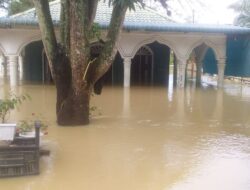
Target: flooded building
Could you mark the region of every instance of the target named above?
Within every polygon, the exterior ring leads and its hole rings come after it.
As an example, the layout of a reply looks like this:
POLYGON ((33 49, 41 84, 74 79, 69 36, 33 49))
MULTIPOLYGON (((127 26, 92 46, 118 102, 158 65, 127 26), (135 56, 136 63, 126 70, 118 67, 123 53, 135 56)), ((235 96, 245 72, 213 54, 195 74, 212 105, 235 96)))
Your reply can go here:
MULTIPOLYGON (((121 36, 117 43, 117 55, 113 65, 104 78, 107 83, 115 85, 122 85, 126 87, 133 85, 169 85, 169 76, 171 71, 173 74, 174 84, 180 87, 184 87, 186 78, 188 77, 189 64, 191 64, 192 75, 196 80, 198 86, 201 82, 201 77, 203 73, 208 73, 217 76, 217 86, 223 86, 224 75, 250 77, 250 65, 248 61, 250 58, 250 52, 249 41, 250 29, 234 26, 183 24, 177 23, 170 17, 164 16, 149 8, 142 9, 137 6, 135 11, 128 11, 121 36), (190 61, 193 56, 193 62, 190 61)), ((1 76, 7 77, 12 85, 16 85, 21 81, 34 81, 48 83, 52 81, 45 53, 44 52, 37 20, 37 16, 34 9, 31 9, 22 13, 6 18, 0 19, 0 49, 3 57, 1 65, 1 76)), ((104 34, 109 24, 112 9, 102 0, 99 4, 95 21, 100 27, 104 34)), ((59 27, 60 1, 57 0, 50 3, 50 7, 53 20, 55 27, 59 27)), ((98 49, 101 44, 93 43, 93 54, 98 53, 98 49)))
MULTIPOLYGON (((184 87, 186 78, 191 77, 195 79, 198 86, 201 81, 201 75, 207 73, 216 76, 219 86, 223 86, 223 79, 225 75, 239 76, 250 76, 249 51, 249 39, 250 29, 231 26, 212 26, 175 23, 171 18, 167 18, 148 8, 142 9, 136 7, 136 12, 128 12, 120 39, 117 43, 117 55, 113 65, 105 77, 107 83, 127 87, 123 88, 108 86, 101 96, 93 96, 91 106, 98 106, 102 113, 92 113, 90 127, 58 127, 56 120, 56 90, 54 86, 48 85, 16 85, 23 81, 41 82, 48 83, 52 81, 43 47, 34 8, 9 18, 0 19, 0 76, 9 80, 11 86, 5 83, 1 84, 0 97, 6 97, 11 90, 15 93, 27 93, 33 98, 29 101, 25 102, 19 110, 10 115, 10 121, 16 121, 25 119, 34 118, 34 114, 49 123, 49 135, 43 138, 41 142, 44 147, 51 151, 51 156, 41 158, 41 172, 39 176, 34 176, 0 180, 1 189, 14 190, 59 190, 63 189, 86 190, 198 190, 250 190, 250 90, 249 86, 225 85, 224 89, 215 89, 209 86, 197 89, 188 86, 184 89, 162 87, 162 85, 173 85, 169 79, 172 72, 174 81, 180 88, 184 87), (143 87, 143 85, 155 85, 152 87, 143 87), (195 72, 186 72, 190 70, 195 72)), ((100 0, 96 20, 105 33, 111 14, 111 9, 100 0)), ((59 26, 60 1, 50 3, 55 27, 59 26)), ((102 44, 93 42, 92 51, 92 57, 98 55, 102 44)))

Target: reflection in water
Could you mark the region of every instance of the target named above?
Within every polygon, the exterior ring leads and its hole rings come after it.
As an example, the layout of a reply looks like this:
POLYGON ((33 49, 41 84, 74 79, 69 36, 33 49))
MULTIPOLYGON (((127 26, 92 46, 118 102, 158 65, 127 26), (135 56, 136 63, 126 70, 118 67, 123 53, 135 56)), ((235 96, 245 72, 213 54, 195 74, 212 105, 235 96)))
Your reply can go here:
MULTIPOLYGON (((211 88, 201 89, 188 88, 184 90, 167 90, 162 87, 136 87, 129 89, 106 87, 101 96, 95 96, 92 101, 92 105, 97 105, 102 111, 102 116, 93 117, 90 125, 85 127, 76 127, 72 128, 58 127, 55 122, 55 86, 25 85, 12 89, 17 93, 29 93, 33 99, 29 102, 25 102, 18 112, 11 114, 10 121, 27 118, 33 113, 42 115, 50 123, 49 134, 43 141, 43 145, 51 150, 51 156, 42 158, 41 163, 41 174, 37 176, 5 179, 0 179, 0 189, 17 190, 57 190, 68 189, 81 190, 85 189, 90 190, 184 190, 250 190, 250 95, 249 90, 229 85, 225 90, 215 90, 211 88)), ((5 97, 10 87, 1 85, 0 97, 5 97)))
POLYGON ((125 118, 127 118, 131 115, 129 114, 130 112, 130 88, 124 88, 123 97, 123 114, 125 118))

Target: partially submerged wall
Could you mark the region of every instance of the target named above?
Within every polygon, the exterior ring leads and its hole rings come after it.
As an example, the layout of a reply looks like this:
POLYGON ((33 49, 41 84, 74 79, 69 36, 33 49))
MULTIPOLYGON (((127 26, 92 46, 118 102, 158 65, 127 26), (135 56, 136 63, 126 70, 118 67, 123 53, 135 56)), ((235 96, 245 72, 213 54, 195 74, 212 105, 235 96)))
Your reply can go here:
POLYGON ((225 75, 234 76, 246 77, 250 77, 250 36, 229 36, 227 39, 227 63, 225 73, 225 75))

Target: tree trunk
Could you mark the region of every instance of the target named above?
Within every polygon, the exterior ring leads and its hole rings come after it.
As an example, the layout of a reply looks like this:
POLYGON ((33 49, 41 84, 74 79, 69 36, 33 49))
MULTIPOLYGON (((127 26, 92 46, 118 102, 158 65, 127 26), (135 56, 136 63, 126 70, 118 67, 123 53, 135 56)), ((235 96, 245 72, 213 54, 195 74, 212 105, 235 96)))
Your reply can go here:
MULTIPOLYGON (((76 82, 76 77, 72 77, 72 74, 76 76, 78 73, 82 74, 77 67, 71 67, 71 62, 65 54, 63 50, 64 49, 60 49, 56 59, 56 64, 53 64, 55 73, 54 80, 56 85, 57 93, 57 102, 56 107, 57 121, 59 125, 84 125, 89 123, 89 109, 90 97, 92 89, 92 86, 87 84, 83 81, 82 77, 77 76, 79 77, 76 82)), ((80 60, 75 59, 77 63, 80 60)))
POLYGON ((57 120, 58 124, 63 126, 68 125, 85 125, 89 123, 89 113, 90 93, 90 89, 86 88, 77 91, 81 93, 80 94, 76 94, 72 89, 68 92, 62 91, 61 89, 57 89, 57 120))
POLYGON ((37 13, 42 36, 42 39, 49 62, 50 67, 57 91, 57 102, 56 107, 57 121, 59 125, 84 125, 89 123, 89 108, 90 98, 93 87, 98 79, 106 72, 111 65, 115 55, 116 51, 115 45, 121 31, 126 11, 128 7, 127 3, 114 2, 114 7, 112 13, 110 25, 105 39, 104 48, 96 60, 91 59, 90 44, 92 40, 91 34, 93 33, 92 28, 98 2, 98 0, 61 0, 62 5, 61 12, 61 21, 60 25, 61 35, 61 44, 58 45, 49 8, 48 0, 33 0, 37 13))

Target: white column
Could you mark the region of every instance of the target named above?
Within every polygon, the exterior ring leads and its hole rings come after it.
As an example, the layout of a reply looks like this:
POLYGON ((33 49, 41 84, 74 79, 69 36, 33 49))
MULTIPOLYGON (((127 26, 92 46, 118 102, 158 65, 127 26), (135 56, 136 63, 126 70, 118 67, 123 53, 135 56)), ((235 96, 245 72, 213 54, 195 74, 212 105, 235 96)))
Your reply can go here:
POLYGON ((184 59, 178 59, 177 62, 177 87, 180 88, 184 88, 185 84, 185 77, 186 71, 185 73, 186 65, 186 60, 184 59))
POLYGON ((8 74, 9 74, 8 70, 8 66, 6 57, 4 57, 4 64, 3 62, 4 66, 3 64, 4 70, 4 76, 3 77, 6 82, 8 79, 8 74))
POLYGON ((7 63, 9 68, 10 84, 12 86, 16 86, 18 83, 18 56, 14 56, 10 55, 12 56, 7 56, 7 63))
POLYGON ((177 59, 175 55, 174 57, 174 66, 173 70, 174 68, 173 73, 173 87, 176 87, 177 85, 177 59))
POLYGON ((222 86, 223 88, 224 82, 224 75, 226 63, 226 59, 224 58, 217 60, 218 61, 217 65, 218 71, 218 77, 217 86, 221 88, 222 86))
POLYGON ((23 57, 22 56, 18 56, 18 60, 19 70, 19 78, 21 82, 23 79, 23 57))
POLYGON ((131 57, 125 57, 124 60, 123 65, 124 63, 124 87, 130 87, 130 83, 131 71, 131 57))
POLYGON ((202 70, 202 64, 204 63, 200 62, 197 62, 196 65, 196 86, 199 87, 201 86, 201 82, 202 70))

